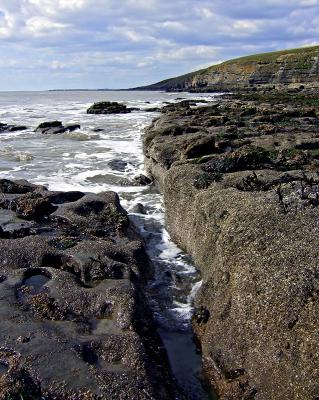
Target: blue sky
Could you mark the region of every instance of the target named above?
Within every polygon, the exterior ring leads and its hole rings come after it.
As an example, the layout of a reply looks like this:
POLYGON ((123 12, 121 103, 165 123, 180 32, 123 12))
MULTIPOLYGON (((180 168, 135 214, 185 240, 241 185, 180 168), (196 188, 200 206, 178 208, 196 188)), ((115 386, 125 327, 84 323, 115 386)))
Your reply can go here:
POLYGON ((252 53, 319 44, 319 0, 137 0, 0 0, 0 90, 33 90, 67 88, 124 88, 151 83, 198 69, 235 57, 252 53))

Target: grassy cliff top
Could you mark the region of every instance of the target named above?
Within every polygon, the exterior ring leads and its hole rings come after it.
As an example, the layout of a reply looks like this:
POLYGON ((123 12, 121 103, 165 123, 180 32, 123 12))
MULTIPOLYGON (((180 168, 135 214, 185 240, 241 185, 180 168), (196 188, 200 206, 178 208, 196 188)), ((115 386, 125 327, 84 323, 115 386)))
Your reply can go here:
POLYGON ((229 60, 219 64, 183 75, 176 77, 167 79, 151 85, 142 87, 139 89, 160 90, 164 90, 170 87, 176 87, 183 84, 186 80, 191 79, 196 76, 203 76, 217 70, 226 68, 231 65, 243 66, 258 63, 267 63, 283 61, 284 60, 289 63, 289 61, 294 62, 300 62, 301 65, 305 64, 309 60, 314 57, 319 56, 319 45, 315 46, 307 47, 264 53, 255 54, 229 60))
POLYGON ((319 45, 315 46, 300 48, 278 51, 265 53, 261 53, 253 55, 244 56, 239 58, 229 60, 220 64, 212 66, 204 70, 195 72, 197 74, 213 71, 214 69, 218 69, 218 67, 224 66, 232 64, 241 64, 243 65, 253 63, 269 63, 284 60, 298 60, 302 61, 319 55, 319 45))

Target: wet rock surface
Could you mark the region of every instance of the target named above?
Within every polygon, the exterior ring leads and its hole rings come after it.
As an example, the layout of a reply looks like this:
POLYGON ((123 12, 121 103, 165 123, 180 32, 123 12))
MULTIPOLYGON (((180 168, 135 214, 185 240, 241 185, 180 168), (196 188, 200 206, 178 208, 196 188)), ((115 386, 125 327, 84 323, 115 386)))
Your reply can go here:
POLYGON ((211 385, 217 389, 221 399, 314 399, 319 396, 318 321, 319 304, 318 259, 319 178, 319 111, 318 94, 250 94, 230 96, 203 107, 196 107, 185 103, 169 105, 147 130, 144 137, 144 150, 148 172, 152 174, 164 193, 168 228, 173 240, 192 255, 203 276, 203 285, 197 298, 193 326, 202 348, 204 371, 211 385))
POLYGON ((48 122, 44 122, 39 125, 38 126, 35 130, 35 132, 38 132, 42 134, 60 134, 68 132, 72 132, 81 128, 79 124, 69 124, 64 126, 61 121, 50 121, 48 122))
POLYGON ((1 399, 144 399, 174 399, 177 395, 168 371, 166 356, 155 330, 153 321, 144 296, 144 284, 153 273, 142 243, 130 225, 126 212, 122 208, 115 192, 107 192, 96 195, 77 192, 52 192, 24 181, 0 180, 0 316, 1 320, 0 337, 0 395, 1 399))
POLYGON ((0 134, 2 133, 9 132, 13 132, 26 130, 27 128, 26 126, 18 125, 14 125, 3 123, 0 122, 0 134))
POLYGON ((104 102, 99 102, 95 103, 90 107, 88 108, 87 113, 90 114, 122 114, 129 113, 133 110, 125 105, 117 102, 112 102, 106 101, 104 102))

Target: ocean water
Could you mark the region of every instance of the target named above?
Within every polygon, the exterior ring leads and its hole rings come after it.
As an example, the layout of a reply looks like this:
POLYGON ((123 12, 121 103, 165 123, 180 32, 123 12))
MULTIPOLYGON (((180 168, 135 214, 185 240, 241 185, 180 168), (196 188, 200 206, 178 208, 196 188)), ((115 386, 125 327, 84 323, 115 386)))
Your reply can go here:
POLYGON ((123 207, 129 212, 130 218, 145 239, 148 253, 155 266, 155 276, 148 286, 148 296, 162 339, 167 350, 171 368, 178 383, 191 400, 208 399, 200 384, 201 359, 192 340, 191 319, 193 308, 193 299, 201 284, 200 277, 189 256, 181 251, 172 241, 164 226, 165 212, 161 195, 154 187, 132 186, 132 179, 141 173, 145 174, 142 149, 142 136, 144 130, 159 113, 144 111, 148 108, 159 107, 169 102, 176 102, 178 98, 214 100, 214 95, 178 93, 139 92, 67 91, 48 92, 0 92, 0 122, 10 124, 25 125, 29 128, 24 131, 0 134, 0 178, 25 179, 38 184, 44 184, 51 190, 77 190, 96 193, 107 190, 116 191, 120 196, 123 207), (88 115, 85 110, 96 101, 122 101, 130 107, 136 107, 142 110, 122 115, 88 115), (44 135, 33 131, 40 122, 58 120, 64 123, 78 123, 82 128, 74 132, 57 135, 44 135), (144 205, 146 214, 137 212, 136 206, 139 202, 144 205))

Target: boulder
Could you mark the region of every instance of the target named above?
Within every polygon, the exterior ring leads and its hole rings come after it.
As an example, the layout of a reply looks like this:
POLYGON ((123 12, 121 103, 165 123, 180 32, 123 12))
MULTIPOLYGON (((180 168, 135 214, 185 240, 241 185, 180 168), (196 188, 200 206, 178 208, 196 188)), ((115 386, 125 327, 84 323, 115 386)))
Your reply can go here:
POLYGON ((0 179, 0 193, 13 194, 24 194, 30 192, 32 192, 38 190, 46 190, 45 186, 35 185, 28 182, 29 181, 21 180, 12 181, 5 179, 0 179))
POLYGON ((126 163, 128 162, 118 159, 113 159, 115 160, 111 160, 108 164, 109 166, 112 170, 124 172, 128 164, 126 163))
POLYGON ((12 132, 25 130, 28 128, 25 126, 13 125, 2 123, 0 123, 0 133, 8 132, 12 132))
POLYGON ((38 126, 35 130, 35 132, 39 132, 43 134, 61 134, 67 132, 72 132, 78 129, 80 129, 80 125, 78 124, 72 124, 64 126, 61 121, 50 121, 39 124, 38 126))
POLYGON ((147 212, 144 205, 140 203, 138 203, 129 211, 132 213, 147 215, 147 212))
POLYGON ((138 185, 145 186, 150 185, 153 181, 152 179, 142 174, 138 175, 139 176, 134 177, 134 183, 136 183, 138 185))
POLYGON ((121 114, 130 113, 132 110, 125 105, 117 102, 112 102, 106 101, 104 102, 99 102, 95 103, 90 107, 88 108, 87 113, 90 114, 121 114))

